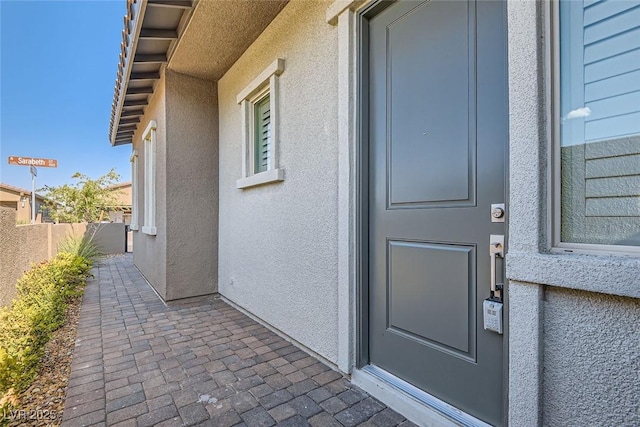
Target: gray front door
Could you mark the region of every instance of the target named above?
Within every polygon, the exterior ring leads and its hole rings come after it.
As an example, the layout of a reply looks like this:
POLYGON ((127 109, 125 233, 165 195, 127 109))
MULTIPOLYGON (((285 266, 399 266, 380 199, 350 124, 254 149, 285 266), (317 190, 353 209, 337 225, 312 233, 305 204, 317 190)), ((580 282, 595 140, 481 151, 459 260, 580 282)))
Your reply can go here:
POLYGON ((432 0, 423 2, 396 2, 378 12, 366 21, 368 83, 369 217, 368 355, 370 363, 483 421, 496 425, 503 425, 503 335, 483 330, 482 303, 490 294, 489 235, 504 234, 504 223, 491 223, 491 204, 505 202, 505 167, 507 140, 507 105, 505 4, 495 1, 462 1, 432 0))

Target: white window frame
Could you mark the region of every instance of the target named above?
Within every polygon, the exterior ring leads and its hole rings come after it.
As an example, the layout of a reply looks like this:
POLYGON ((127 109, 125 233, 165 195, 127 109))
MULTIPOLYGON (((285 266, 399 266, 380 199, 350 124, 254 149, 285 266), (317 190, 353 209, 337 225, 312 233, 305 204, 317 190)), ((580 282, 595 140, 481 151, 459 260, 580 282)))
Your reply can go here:
POLYGON ((156 200, 156 135, 157 122, 155 120, 151 120, 145 130, 142 137, 144 148, 144 221, 142 232, 149 235, 157 235, 156 220, 156 208, 155 204, 156 200))
POLYGON ((549 198, 548 227, 550 231, 550 245, 549 249, 552 253, 605 255, 620 256, 629 256, 636 257, 640 256, 640 247, 636 246, 563 242, 561 238, 561 126, 561 110, 560 97, 561 93, 560 68, 560 0, 555 0, 546 4, 546 9, 550 18, 547 22, 547 33, 551 35, 546 41, 547 58, 546 77, 547 105, 551 106, 547 111, 548 134, 550 138, 549 176, 550 186, 549 198))
POLYGON ((135 231, 139 230, 138 219, 138 199, 137 201, 138 193, 138 150, 133 150, 131 155, 130 160, 132 167, 132 205, 131 222, 128 229, 135 231))
POLYGON ((272 63, 242 91, 237 96, 237 103, 241 105, 242 127, 242 177, 236 181, 236 188, 242 189, 275 182, 284 181, 284 170, 279 167, 279 136, 278 131, 279 107, 279 84, 278 77, 284 72, 284 59, 278 58, 272 63), (254 173, 255 127, 254 109, 255 103, 268 94, 270 98, 271 130, 271 153, 267 170, 259 173, 254 173))

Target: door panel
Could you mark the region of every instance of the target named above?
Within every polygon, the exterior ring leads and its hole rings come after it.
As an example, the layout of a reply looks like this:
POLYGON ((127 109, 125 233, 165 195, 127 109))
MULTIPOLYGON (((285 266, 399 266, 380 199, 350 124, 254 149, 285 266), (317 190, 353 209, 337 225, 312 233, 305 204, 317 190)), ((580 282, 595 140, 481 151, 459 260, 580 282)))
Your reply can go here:
POLYGON ((507 139, 507 107, 505 13, 504 3, 492 1, 475 2, 433 0, 422 2, 395 2, 368 20, 369 144, 369 362, 395 375, 475 417, 496 425, 503 424, 503 336, 483 330, 482 303, 489 295, 489 235, 504 234, 504 223, 491 223, 490 205, 505 202, 505 166, 507 139))
POLYGON ((410 242, 390 241, 388 259, 388 330, 414 339, 425 345, 456 352, 468 356, 475 333, 470 335, 470 314, 473 310, 472 294, 474 282, 471 270, 475 247, 468 246, 420 242, 410 242))
POLYGON ((475 147, 474 134, 470 133, 475 107, 473 86, 474 68, 469 66, 470 58, 474 57, 475 33, 467 28, 468 13, 449 14, 451 7, 431 2, 426 2, 389 24, 386 28, 387 121, 389 163, 390 205, 412 204, 441 205, 454 201, 469 201, 473 193, 473 174, 472 170, 475 147), (415 34, 415 27, 428 27, 430 32, 446 37, 446 52, 442 51, 444 41, 426 42, 415 34))

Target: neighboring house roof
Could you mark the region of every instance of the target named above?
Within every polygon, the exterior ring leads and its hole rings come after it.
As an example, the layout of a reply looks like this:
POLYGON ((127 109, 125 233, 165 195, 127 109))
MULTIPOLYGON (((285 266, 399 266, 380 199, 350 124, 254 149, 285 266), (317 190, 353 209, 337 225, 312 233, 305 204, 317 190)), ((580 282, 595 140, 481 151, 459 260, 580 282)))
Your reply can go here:
POLYGON ((203 79, 218 80, 233 64, 284 7, 289 0, 257 1, 253 0, 218 1, 178 0, 127 0, 127 11, 115 88, 110 125, 110 141, 112 145, 121 145, 130 143, 143 115, 164 65, 173 71, 203 79))
MULTIPOLYGON (((31 196, 31 190, 28 190, 23 188, 17 187, 2 183, 0 183, 0 189, 3 190, 19 194, 20 195, 31 196)), ((36 193, 35 195, 37 199, 44 200, 45 200, 45 197, 36 193)))
POLYGON ((129 187, 133 184, 130 181, 128 182, 124 182, 115 184, 108 187, 108 189, 120 189, 122 188, 129 187))

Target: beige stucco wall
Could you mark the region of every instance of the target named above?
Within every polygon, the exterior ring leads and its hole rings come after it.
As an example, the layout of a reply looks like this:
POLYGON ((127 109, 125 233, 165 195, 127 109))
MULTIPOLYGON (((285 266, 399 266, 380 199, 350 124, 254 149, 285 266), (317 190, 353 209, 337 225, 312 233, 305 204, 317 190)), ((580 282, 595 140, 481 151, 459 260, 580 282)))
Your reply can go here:
MULTIPOLYGON (((5 202, 14 206, 15 218, 15 222, 21 224, 26 224, 30 223, 31 217, 31 203, 32 201, 30 192, 19 193, 5 188, 0 188, 0 202, 5 202), (21 198, 25 198, 24 206, 22 207, 21 198)), ((36 195, 36 223, 42 223, 42 215, 39 211, 42 203, 42 199, 36 195)))
POLYGON ((217 289, 217 231, 218 203, 217 180, 218 175, 217 118, 217 98, 215 82, 201 80, 166 70, 158 83, 144 117, 134 137, 134 147, 138 152, 138 212, 133 213, 138 219, 139 231, 134 231, 134 262, 146 278, 163 299, 171 300, 214 293, 217 289), (143 233, 144 217, 144 149, 142 134, 151 120, 157 121, 156 138, 156 221, 157 235, 151 236, 143 233))
POLYGON ((16 282, 32 265, 52 258, 58 252, 59 244, 72 235, 76 236, 89 235, 94 236, 94 241, 105 254, 124 253, 124 224, 42 224, 16 225, 15 218, 15 210, 0 206, 0 306, 10 303, 15 296, 15 288, 16 282), (97 228, 97 232, 92 232, 97 228))
POLYGON ((102 254, 108 255, 111 254, 120 254, 125 252, 125 223, 92 223, 90 224, 80 224, 86 226, 86 235, 92 238, 93 242, 100 248, 102 254))
POLYGON ((640 337, 638 326, 640 322, 640 299, 630 298, 549 287, 546 292, 544 304, 544 316, 543 425, 640 425, 638 402, 640 395, 640 337))
POLYGON ((29 197, 29 195, 25 193, 22 197, 20 193, 18 193, 2 188, 0 188, 0 201, 6 201, 17 202, 21 199, 19 198, 24 197, 24 196, 29 197))
POLYGON ((338 353, 337 296, 338 252, 337 184, 338 174, 337 111, 338 106, 337 29, 326 23, 327 2, 291 1, 219 82, 220 130, 220 203, 219 290, 224 296, 334 363, 338 353), (235 97, 276 58, 285 59, 285 68, 280 78, 279 164, 285 171, 284 182, 242 190, 236 189, 236 180, 241 178, 241 110, 235 97))
POLYGON ((166 115, 167 125, 166 182, 167 284, 165 299, 171 300, 214 293, 217 289, 218 207, 218 126, 217 83, 187 76, 166 70, 166 115))
POLYGON ((112 222, 130 224, 130 215, 132 204, 132 184, 130 183, 120 184, 117 185, 112 189, 114 196, 115 194, 117 210, 112 210, 108 212, 108 217, 105 218, 112 222))
POLYGON ((129 184, 125 185, 119 186, 113 189, 116 198, 116 202, 118 206, 131 206, 132 200, 132 186, 130 182, 129 184))
POLYGON ((133 138, 133 149, 137 150, 138 176, 131 179, 138 179, 137 204, 137 211, 132 213, 136 219, 140 230, 133 232, 134 246, 134 263, 145 277, 162 297, 166 299, 166 244, 167 240, 166 225, 166 123, 165 94, 165 78, 164 73, 157 83, 149 104, 133 138), (153 236, 145 234, 141 231, 144 224, 144 146, 142 139, 143 133, 151 120, 157 121, 156 138, 156 220, 157 235, 153 236))
POLYGON ((509 422, 510 426, 613 425, 640 425, 638 374, 640 370, 640 345, 638 331, 640 317, 640 258, 617 255, 606 248, 601 253, 581 254, 576 252, 550 253, 549 206, 552 172, 549 161, 551 140, 547 125, 551 84, 548 80, 546 54, 550 17, 549 2, 508 1, 510 142, 509 147, 509 245, 507 257, 509 312, 509 422))
POLYGON ((0 305, 8 304, 15 296, 15 284, 25 271, 29 269, 32 263, 37 263, 49 259, 48 236, 48 225, 43 224, 16 226, 15 210, 0 207, 0 305))

